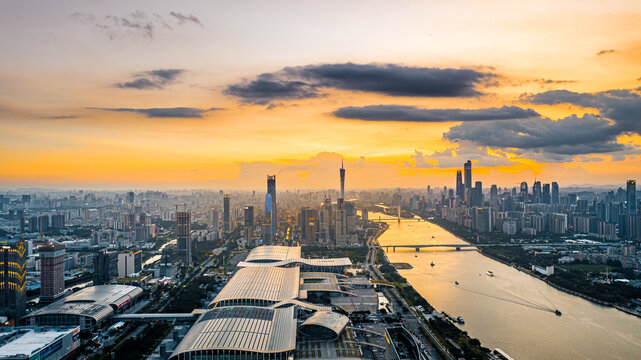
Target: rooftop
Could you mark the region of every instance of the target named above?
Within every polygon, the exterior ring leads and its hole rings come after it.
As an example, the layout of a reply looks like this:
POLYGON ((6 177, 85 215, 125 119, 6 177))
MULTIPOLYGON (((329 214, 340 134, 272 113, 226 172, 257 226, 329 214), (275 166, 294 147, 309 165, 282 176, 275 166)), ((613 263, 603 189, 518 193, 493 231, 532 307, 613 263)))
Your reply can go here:
POLYGON ((246 306, 240 307, 225 307, 213 309, 203 314, 193 326, 173 353, 172 358, 176 358, 179 354, 193 351, 218 349, 219 350, 232 350, 265 353, 276 353, 294 350, 296 342, 296 319, 294 315, 294 307, 274 309, 246 306))
POLYGON ((267 266, 280 267, 294 265, 304 265, 316 267, 347 267, 352 266, 352 261, 348 258, 340 258, 318 259, 305 259, 300 257, 298 258, 290 258, 274 262, 265 263, 245 261, 238 263, 237 267, 254 267, 267 266))
POLYGON ((272 245, 266 246, 260 246, 253 249, 251 251, 248 255, 245 261, 248 262, 271 262, 282 261, 288 259, 301 257, 301 248, 299 247, 278 246, 272 245))
POLYGON ((79 332, 79 327, 72 327, 68 328, 41 328, 36 330, 35 328, 17 328, 16 330, 8 332, 0 332, 0 358, 7 358, 19 355, 30 355, 39 350, 46 347, 58 339, 72 332, 79 332))
POLYGON ((51 314, 64 314, 79 315, 91 317, 98 321, 110 315, 116 310, 125 305, 136 297, 142 293, 142 289, 136 286, 120 285, 101 285, 95 286, 87 287, 67 297, 57 301, 43 308, 30 313, 27 317, 51 314))
POLYGON ((288 268, 284 268, 264 266, 239 269, 236 273, 223 288, 210 305, 210 307, 219 302, 229 300, 262 300, 278 302, 297 298, 299 289, 299 276, 300 272, 298 267, 288 268))

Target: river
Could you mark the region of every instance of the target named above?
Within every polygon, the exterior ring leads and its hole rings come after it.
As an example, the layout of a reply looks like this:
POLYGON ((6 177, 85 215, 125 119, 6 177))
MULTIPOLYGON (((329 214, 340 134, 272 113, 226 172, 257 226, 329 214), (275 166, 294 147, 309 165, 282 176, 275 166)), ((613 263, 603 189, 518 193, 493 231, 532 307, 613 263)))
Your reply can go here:
MULTIPOLYGON (((500 348, 516 359, 641 359, 641 319, 612 308, 594 304, 579 297, 560 291, 533 277, 473 251, 430 251, 398 250, 394 252, 390 249, 387 253, 390 262, 405 262, 412 265, 413 269, 399 271, 426 300, 439 311, 444 311, 453 316, 462 316, 466 322, 459 327, 481 341, 482 345, 491 349, 500 348), (494 271, 495 277, 486 276, 487 270, 494 271), (560 309, 562 316, 553 314, 553 309, 560 309)), ((379 239, 380 245, 405 244, 453 244, 465 242, 437 225, 422 221, 403 221, 387 220, 389 228, 379 239)), ((370 219, 390 218, 384 214, 370 213, 370 219)))

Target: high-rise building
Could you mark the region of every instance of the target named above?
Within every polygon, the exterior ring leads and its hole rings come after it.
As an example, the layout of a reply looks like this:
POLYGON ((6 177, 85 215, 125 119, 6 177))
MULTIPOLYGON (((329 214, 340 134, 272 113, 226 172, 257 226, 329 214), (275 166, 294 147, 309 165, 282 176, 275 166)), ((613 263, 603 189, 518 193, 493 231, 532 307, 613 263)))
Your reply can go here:
POLYGON ((533 195, 534 203, 540 203, 541 201, 542 188, 541 183, 540 181, 535 181, 532 188, 533 192, 533 195))
POLYGON ((276 175, 267 175, 267 192, 271 197, 271 239, 274 239, 278 226, 278 217, 276 195, 276 175))
POLYGON ((468 160, 464 165, 464 186, 467 190, 472 188, 472 164, 470 160, 468 160))
POLYGON ((305 207, 301 209, 299 217, 299 222, 301 235, 301 239, 304 244, 314 244, 317 242, 318 220, 318 210, 305 207))
POLYGON ((559 187, 557 182, 552 182, 551 185, 551 192, 550 203, 554 205, 558 205, 560 202, 559 187))
POLYGON ((520 196, 522 201, 526 201, 528 196, 528 186, 527 182, 522 182, 520 186, 520 196))
POLYGON ((144 243, 149 241, 150 235, 150 227, 145 225, 136 225, 134 228, 134 234, 135 242, 140 243, 144 243))
POLYGON ((627 182, 626 199, 628 211, 629 214, 635 214, 637 213, 637 209, 636 186, 636 181, 634 180, 628 180, 627 182))
POLYGON ((329 243, 331 239, 330 230, 330 211, 326 210, 325 208, 321 208, 318 212, 319 213, 318 220, 319 218, 318 225, 318 239, 319 243, 325 244, 329 243))
POLYGON ((493 184, 490 189, 490 203, 492 206, 496 206, 498 203, 498 190, 497 185, 493 184))
POLYGON ((139 272, 142 270, 142 251, 133 251, 131 252, 118 254, 118 277, 123 278, 139 272))
POLYGON ((39 232, 43 233, 48 231, 49 229, 49 216, 47 215, 42 215, 38 217, 38 232, 39 232))
POLYGON ((474 206, 482 206, 483 202, 482 183, 481 181, 476 181, 475 186, 472 190, 472 194, 471 205, 474 206))
POLYGON ((223 198, 223 232, 226 233, 230 232, 230 196, 229 194, 225 194, 223 198))
POLYGON ((17 216, 19 224, 19 226, 18 226, 20 234, 21 234, 24 232, 25 228, 25 222, 24 213, 24 209, 18 209, 17 212, 17 216))
POLYGON ((6 241, 0 242, 0 314, 16 320, 25 315, 26 299, 26 267, 27 251, 24 240, 20 239, 16 241, 6 241))
POLYGON ((126 200, 128 204, 133 204, 134 202, 134 192, 132 191, 127 193, 126 200))
POLYGON ((541 196, 541 202, 546 204, 550 204, 551 203, 551 199, 550 184, 543 184, 541 196))
POLYGON ((211 222, 212 226, 217 229, 219 224, 218 225, 219 219, 219 214, 217 209, 216 208, 212 208, 211 211, 211 222))
POLYGON ((456 175, 456 198, 461 201, 464 197, 464 188, 462 178, 462 172, 459 170, 457 170, 456 175))
POLYGON ((253 206, 245 206, 244 211, 244 226, 247 228, 253 228, 254 224, 254 210, 253 206))
POLYGON ((65 226, 65 215, 63 214, 53 214, 51 217, 52 228, 55 229, 63 229, 65 226))
POLYGON ((37 216, 34 216, 30 217, 28 222, 29 224, 28 229, 29 227, 29 232, 38 232, 38 218, 37 216))
POLYGON ((65 286, 64 280, 65 262, 65 245, 55 242, 39 247, 39 253, 41 265, 41 278, 40 301, 42 303, 51 303, 64 294, 65 286))
POLYGON ((114 252, 100 251, 94 255, 93 261, 94 265, 93 280, 93 285, 101 285, 108 284, 118 276, 118 253, 114 252))
POLYGON ((176 216, 177 224, 177 235, 178 255, 184 266, 191 266, 192 262, 191 255, 191 237, 190 233, 191 221, 191 211, 178 211, 176 216))
POLYGON ((341 198, 344 199, 345 199, 345 171, 343 161, 343 159, 341 163, 341 167, 339 170, 340 178, 341 194, 341 198))

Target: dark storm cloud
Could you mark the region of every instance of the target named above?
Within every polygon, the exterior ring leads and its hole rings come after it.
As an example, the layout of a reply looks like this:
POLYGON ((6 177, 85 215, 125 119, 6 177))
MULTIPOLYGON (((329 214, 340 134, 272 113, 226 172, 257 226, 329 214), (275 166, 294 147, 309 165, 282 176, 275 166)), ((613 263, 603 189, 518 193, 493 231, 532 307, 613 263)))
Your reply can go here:
POLYGON ((596 54, 597 56, 609 54, 616 52, 616 50, 612 49, 605 49, 607 50, 602 50, 600 51, 596 54))
POLYGON ((468 97, 482 95, 476 88, 494 76, 493 74, 470 69, 463 69, 408 67, 391 64, 361 64, 346 63, 342 64, 329 64, 288 67, 277 72, 261 74, 254 79, 230 85, 224 90, 225 94, 240 98, 243 103, 266 104, 272 101, 317 97, 322 95, 322 89, 333 89, 376 93, 391 96, 422 97, 468 97))
POLYGON ((88 108, 95 110, 100 110, 118 112, 130 112, 142 114, 149 118, 202 118, 205 113, 212 111, 223 110, 219 108, 202 109, 187 107, 175 107, 173 108, 88 108))
POLYGON ((187 22, 191 22, 198 25, 202 27, 204 27, 204 26, 197 17, 191 14, 186 15, 179 12, 172 11, 168 14, 173 17, 177 19, 179 23, 179 25, 183 25, 187 22))
POLYGON ((271 74, 261 74, 254 80, 228 86, 224 91, 224 94, 240 98, 242 102, 261 105, 265 105, 275 100, 292 100, 318 97, 320 94, 316 86, 307 83, 302 81, 291 81, 280 79, 271 74))
POLYGON ((586 107, 598 109, 602 117, 612 120, 615 124, 615 128, 618 129, 619 133, 630 132, 641 134, 641 96, 638 90, 624 90, 612 90, 595 93, 578 93, 565 90, 560 90, 544 92, 539 94, 522 96, 522 100, 535 104, 542 104, 553 105, 566 103, 586 107))
POLYGON ((136 89, 163 89, 165 86, 175 82, 180 75, 184 73, 185 70, 181 69, 158 69, 156 70, 147 71, 134 74, 134 79, 129 81, 114 84, 117 88, 136 89))
POLYGON ((538 113, 531 109, 525 109, 513 106, 508 106, 469 110, 459 109, 427 109, 401 105, 371 105, 362 107, 344 107, 335 111, 333 115, 341 118, 374 121, 396 121, 419 122, 445 122, 468 121, 479 121, 502 120, 521 119, 539 117, 538 113))
POLYGON ((453 127, 443 135, 445 139, 453 142, 464 141, 471 141, 477 144, 497 148, 508 149, 512 148, 538 153, 544 153, 552 155, 573 155, 597 153, 608 153, 625 150, 626 146, 618 143, 616 139, 620 132, 615 126, 605 119, 599 116, 587 114, 581 117, 571 116, 555 121, 547 118, 527 119, 508 121, 489 121, 481 123, 467 122, 453 127))

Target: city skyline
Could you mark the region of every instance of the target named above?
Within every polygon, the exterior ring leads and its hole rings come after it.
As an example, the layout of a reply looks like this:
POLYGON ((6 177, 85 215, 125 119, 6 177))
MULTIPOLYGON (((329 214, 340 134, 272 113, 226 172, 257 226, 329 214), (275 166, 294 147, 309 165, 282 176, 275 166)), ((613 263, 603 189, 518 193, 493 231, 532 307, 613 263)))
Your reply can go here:
POLYGON ((0 18, 1 44, 9 55, 0 59, 0 154, 0 187, 94 188, 99 189, 150 188, 162 189, 195 188, 262 189, 265 174, 278 174, 280 189, 319 188, 335 183, 335 166, 344 158, 351 188, 450 186, 460 164, 469 158, 485 183, 516 184, 529 178, 572 185, 616 185, 635 178, 641 165, 638 114, 641 109, 638 20, 641 4, 629 0, 610 4, 580 1, 527 4, 468 2, 453 4, 414 2, 405 4, 341 2, 320 5, 289 3, 278 6, 226 4, 141 2, 135 4, 68 1, 54 4, 3 2, 0 18))

